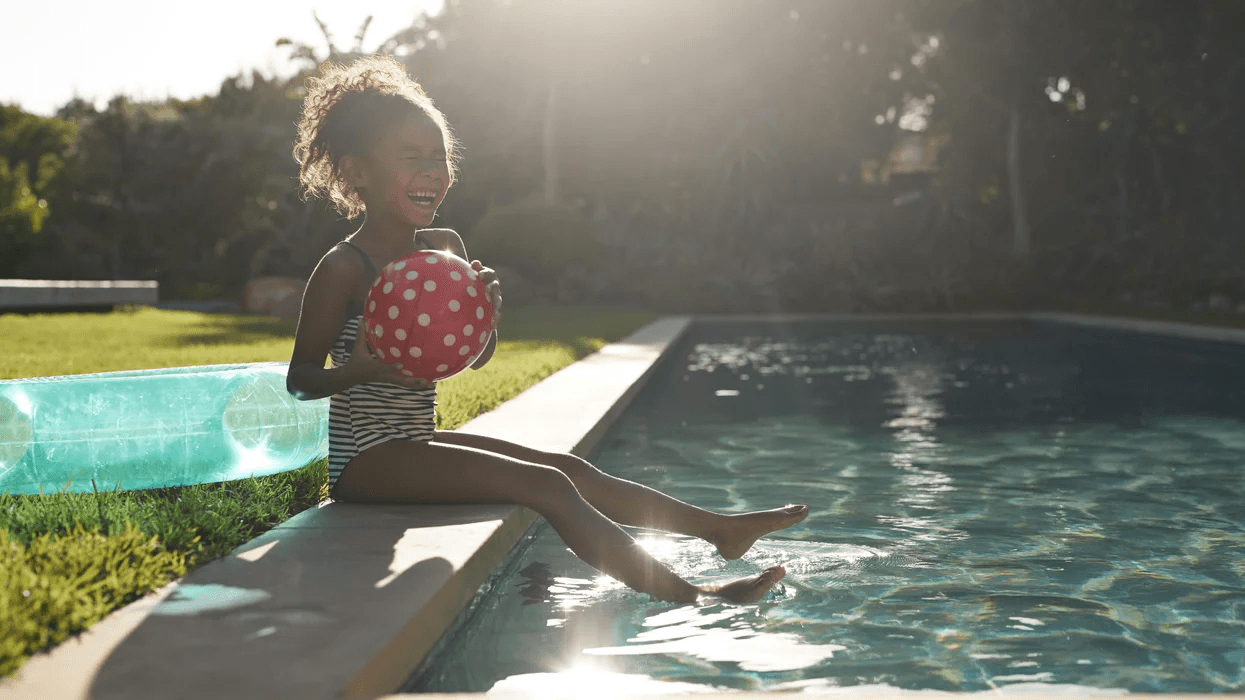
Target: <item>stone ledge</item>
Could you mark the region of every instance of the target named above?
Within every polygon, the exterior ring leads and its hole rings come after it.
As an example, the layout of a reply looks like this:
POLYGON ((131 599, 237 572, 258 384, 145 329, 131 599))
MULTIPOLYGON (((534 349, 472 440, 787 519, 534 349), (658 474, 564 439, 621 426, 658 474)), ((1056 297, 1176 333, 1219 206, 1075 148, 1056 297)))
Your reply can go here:
POLYGON ((135 304, 150 305, 158 302, 158 282, 143 280, 115 280, 111 281, 0 279, 0 308, 43 308, 66 307, 109 306, 123 304, 135 304))
MULTIPOLYGON (((161 590, 108 616, 81 636, 29 660, 14 678, 0 680, 0 698, 300 698, 373 698, 398 689, 536 517, 530 510, 514 506, 366 506, 326 502, 295 517, 161 590)), ((545 449, 586 453, 646 381, 660 357, 686 329, 689 318, 664 318, 552 375, 501 406, 463 426, 462 431, 519 441, 545 449)))
POLYGON ((1098 316, 1083 314, 1048 312, 1036 312, 1023 315, 1029 320, 1058 323, 1086 327, 1179 337, 1229 343, 1245 344, 1245 329, 1240 329, 1171 321, 1160 321, 1119 317, 1098 316))

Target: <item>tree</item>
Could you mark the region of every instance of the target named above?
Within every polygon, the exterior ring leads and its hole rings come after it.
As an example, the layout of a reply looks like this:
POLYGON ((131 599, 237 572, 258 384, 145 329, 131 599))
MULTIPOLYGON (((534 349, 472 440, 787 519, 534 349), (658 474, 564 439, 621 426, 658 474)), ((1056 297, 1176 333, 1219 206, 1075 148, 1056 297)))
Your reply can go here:
POLYGON ((0 104, 0 262, 0 274, 12 275, 17 263, 28 254, 51 211, 63 185, 62 173, 65 160, 76 136, 76 126, 58 118, 46 118, 27 113, 16 106, 0 104))

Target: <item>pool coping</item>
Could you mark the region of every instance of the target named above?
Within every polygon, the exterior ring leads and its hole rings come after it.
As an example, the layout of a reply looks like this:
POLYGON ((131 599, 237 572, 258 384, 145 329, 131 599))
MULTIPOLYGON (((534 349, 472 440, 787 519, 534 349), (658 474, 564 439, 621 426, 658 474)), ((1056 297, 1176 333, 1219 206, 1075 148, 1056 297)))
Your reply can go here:
MULTIPOLYGON (((15 676, 0 680, 0 698, 133 698, 149 692, 162 697, 369 698, 392 696, 536 517, 530 510, 515 506, 356 506, 326 502, 297 516, 179 580, 109 615, 83 634, 29 660, 15 676)), ((646 383, 659 361, 694 322, 839 320, 846 321, 1039 321, 1245 344, 1245 330, 1180 323, 1046 312, 1038 313, 706 315, 664 317, 592 355, 561 370, 459 430, 513 440, 542 449, 587 454, 646 383)), ((1211 695, 1183 694, 1163 697, 1206 697, 1211 695)))

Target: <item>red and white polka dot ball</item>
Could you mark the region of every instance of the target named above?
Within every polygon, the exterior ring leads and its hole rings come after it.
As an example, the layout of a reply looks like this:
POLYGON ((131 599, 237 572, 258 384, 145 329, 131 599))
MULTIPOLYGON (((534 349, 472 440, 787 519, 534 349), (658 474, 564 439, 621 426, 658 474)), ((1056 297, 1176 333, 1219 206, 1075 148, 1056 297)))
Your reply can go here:
POLYGON ((364 320, 368 343, 382 362, 393 365, 404 375, 437 382, 465 370, 482 352, 492 330, 492 304, 486 297, 485 288, 468 262, 455 255, 441 251, 419 251, 394 261, 384 268, 369 290, 364 309, 364 320))

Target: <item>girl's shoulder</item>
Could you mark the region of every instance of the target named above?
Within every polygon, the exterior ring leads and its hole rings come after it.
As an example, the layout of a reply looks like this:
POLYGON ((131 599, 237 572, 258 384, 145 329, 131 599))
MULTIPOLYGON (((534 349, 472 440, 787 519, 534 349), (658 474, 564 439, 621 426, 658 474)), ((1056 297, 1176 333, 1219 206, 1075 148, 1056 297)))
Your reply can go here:
POLYGON ((461 237, 455 230, 447 228, 433 228, 429 229, 420 229, 417 233, 417 238, 423 238, 433 249, 446 250, 465 258, 465 247, 461 237))
POLYGON ((312 280, 319 280, 332 285, 342 285, 344 289, 350 289, 353 284, 370 281, 374 275, 370 274, 371 262, 363 251, 345 243, 339 243, 324 254, 312 275, 312 280))

